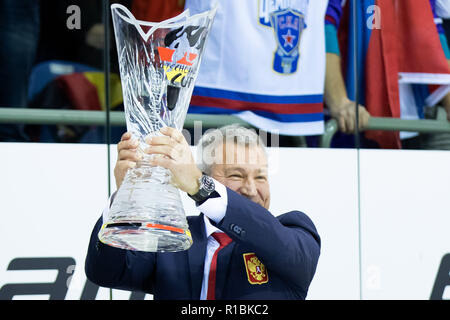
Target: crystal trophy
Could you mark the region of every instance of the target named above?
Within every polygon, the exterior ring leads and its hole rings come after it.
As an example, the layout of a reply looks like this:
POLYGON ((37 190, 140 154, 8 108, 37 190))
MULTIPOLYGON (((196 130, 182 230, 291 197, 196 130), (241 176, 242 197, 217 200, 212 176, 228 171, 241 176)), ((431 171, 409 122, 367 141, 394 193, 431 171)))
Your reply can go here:
POLYGON ((181 130, 185 120, 206 40, 215 15, 216 8, 190 17, 188 10, 173 18, 157 23, 137 20, 127 8, 114 3, 111 7, 120 71, 127 129, 139 142, 138 150, 144 158, 133 168, 128 170, 123 182, 114 197, 109 214, 98 235, 101 242, 111 246, 124 249, 151 252, 174 252, 188 249, 193 242, 188 226, 182 203, 179 189, 170 183, 171 172, 165 168, 148 165, 151 156, 143 152, 147 146, 144 140, 147 136, 160 135, 159 129, 168 126, 181 130))

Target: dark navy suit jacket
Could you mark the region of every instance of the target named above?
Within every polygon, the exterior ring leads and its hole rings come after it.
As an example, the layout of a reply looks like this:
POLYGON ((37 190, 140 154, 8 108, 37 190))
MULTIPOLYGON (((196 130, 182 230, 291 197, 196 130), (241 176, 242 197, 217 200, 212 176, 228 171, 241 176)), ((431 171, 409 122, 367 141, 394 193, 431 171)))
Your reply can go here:
MULTIPOLYGON (((220 223, 214 225, 229 235, 234 241, 219 252, 217 264, 216 289, 216 299, 305 299, 311 281, 315 272, 320 252, 320 238, 311 220, 303 212, 293 211, 275 217, 264 208, 227 188, 228 202, 226 214, 220 223), (264 283, 250 284, 244 257, 244 253, 255 253, 266 269, 268 281, 264 283)), ((98 221, 92 233, 85 264, 85 271, 89 280, 101 286, 133 291, 140 291, 153 294, 155 299, 177 299, 194 300, 200 298, 207 242, 203 217, 202 213, 198 216, 187 216, 189 226, 193 239, 193 245, 186 251, 170 253, 153 253, 123 250, 105 245, 99 241, 97 236, 103 220, 98 221)))

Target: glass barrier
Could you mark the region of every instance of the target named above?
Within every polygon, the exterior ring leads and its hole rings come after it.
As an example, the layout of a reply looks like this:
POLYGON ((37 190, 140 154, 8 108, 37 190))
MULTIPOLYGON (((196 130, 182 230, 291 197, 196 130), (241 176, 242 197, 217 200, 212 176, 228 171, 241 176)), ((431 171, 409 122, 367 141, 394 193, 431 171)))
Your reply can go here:
MULTIPOLYGON (((272 2, 263 7, 264 1, 238 8, 232 5, 220 7, 193 94, 186 125, 186 132, 193 136, 194 121, 210 116, 208 124, 214 127, 224 123, 239 122, 262 132, 277 135, 280 146, 312 147, 414 149, 448 149, 448 114, 449 110, 447 60, 450 56, 447 39, 450 30, 445 8, 440 1, 429 1, 430 7, 422 13, 429 36, 423 36, 408 15, 414 14, 405 3, 399 27, 394 27, 390 4, 331 0, 310 8, 299 2, 277 4, 272 2), (256 25, 238 37, 230 37, 243 23, 233 10, 250 14, 256 9, 258 13, 256 25), (429 56, 421 55, 419 47, 427 47, 429 56), (309 34, 321 35, 309 45, 309 34), (417 46, 409 45, 409 38, 419 39, 417 46), (383 38, 389 39, 385 47, 378 45, 383 38), (388 36, 395 33, 399 42, 392 41, 388 36), (308 26, 305 22, 306 16, 313 20, 308 26), (406 120, 400 122, 388 119, 406 120)), ((139 20, 162 21, 188 8, 193 13, 205 9, 194 2, 173 0, 148 3, 144 1, 61 1, 57 4, 44 0, 32 4, 4 0, 2 4, 2 31, 1 72, 5 80, 0 93, 0 141, 65 142, 100 143, 108 139, 116 143, 125 130, 124 123, 110 123, 110 117, 123 117, 119 112, 123 110, 122 93, 109 6, 114 2, 124 4, 139 20), (43 110, 111 111, 105 113, 105 124, 90 125, 64 120, 49 120, 40 124, 29 119, 45 118, 49 114, 29 112, 43 110)), ((201 127, 201 133, 209 128, 201 127)))

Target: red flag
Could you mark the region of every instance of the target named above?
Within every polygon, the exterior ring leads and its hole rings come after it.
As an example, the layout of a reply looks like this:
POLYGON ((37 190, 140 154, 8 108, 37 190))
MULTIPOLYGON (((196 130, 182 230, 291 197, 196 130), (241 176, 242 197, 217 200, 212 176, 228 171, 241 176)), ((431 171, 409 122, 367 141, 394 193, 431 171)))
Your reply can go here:
MULTIPOLYGON (((440 42, 429 0, 377 0, 381 15, 381 28, 372 30, 366 61, 366 108, 373 117, 389 117, 400 118, 399 84, 398 86, 399 72, 427 74, 449 74, 448 65, 443 51, 440 42)), ((401 144, 398 132, 382 131, 367 131, 365 137, 377 141, 381 148, 400 148, 401 144)))

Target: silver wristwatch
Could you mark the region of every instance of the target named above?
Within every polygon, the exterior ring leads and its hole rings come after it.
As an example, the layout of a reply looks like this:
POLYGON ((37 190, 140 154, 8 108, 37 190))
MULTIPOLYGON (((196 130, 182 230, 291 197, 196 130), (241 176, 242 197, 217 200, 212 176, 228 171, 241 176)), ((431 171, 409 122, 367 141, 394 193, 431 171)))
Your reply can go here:
POLYGON ((193 195, 189 195, 191 198, 197 202, 202 202, 208 199, 210 196, 215 190, 215 185, 213 179, 209 176, 205 174, 203 174, 199 179, 199 189, 197 193, 193 195))

